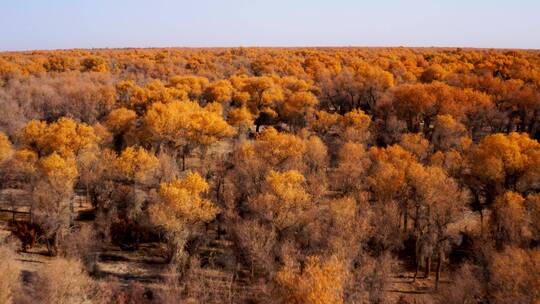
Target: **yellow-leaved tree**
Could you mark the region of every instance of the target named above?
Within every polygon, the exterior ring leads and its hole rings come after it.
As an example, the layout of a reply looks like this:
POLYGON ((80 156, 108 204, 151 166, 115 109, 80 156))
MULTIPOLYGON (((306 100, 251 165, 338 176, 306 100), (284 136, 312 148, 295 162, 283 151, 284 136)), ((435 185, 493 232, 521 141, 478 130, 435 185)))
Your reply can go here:
POLYGON ((22 129, 21 134, 22 142, 31 148, 37 151, 40 156, 47 155, 56 152, 65 157, 71 157, 75 155, 81 150, 95 144, 99 140, 92 127, 83 123, 76 123, 73 119, 62 117, 58 121, 48 124, 43 121, 32 120, 22 129))
POLYGON ((169 183, 161 183, 158 193, 160 199, 152 205, 150 209, 150 218, 156 225, 161 227, 166 231, 170 253, 171 260, 178 261, 182 259, 184 254, 183 249, 191 228, 195 225, 202 222, 208 222, 214 219, 219 210, 211 201, 202 196, 209 191, 209 184, 197 173, 189 172, 184 179, 177 179, 169 183))
POLYGON ((341 126, 344 137, 345 140, 357 142, 364 143, 370 139, 370 134, 369 129, 371 122, 371 117, 366 114, 360 110, 354 110, 347 113, 341 117, 341 126))
POLYGON ((127 109, 122 107, 114 110, 109 113, 106 119, 105 124, 108 129, 114 134, 113 143, 116 151, 120 151, 124 145, 124 135, 132 129, 135 125, 137 119, 137 115, 135 111, 127 109))
POLYGON ((189 98, 195 100, 200 98, 204 94, 205 90, 209 83, 208 79, 204 77, 189 75, 177 75, 179 76, 174 76, 170 78, 169 82, 169 86, 173 87, 180 90, 188 93, 189 98))
POLYGON ((304 215, 311 205, 310 196, 304 188, 305 178, 300 172, 293 170, 282 172, 278 172, 271 170, 267 175, 266 180, 269 190, 266 194, 262 194, 256 204, 260 212, 264 214, 271 221, 278 232, 300 223, 305 219, 304 215))
POLYGON ((10 159, 12 156, 14 152, 12 145, 8 137, 2 132, 0 132, 0 164, 1 164, 10 159))
POLYGON ((244 133, 253 125, 254 121, 253 116, 249 110, 244 106, 237 108, 231 108, 228 113, 228 121, 231 125, 236 127, 241 130, 240 134, 244 133))
POLYGON ((152 153, 141 147, 128 147, 116 158, 114 166, 116 173, 121 180, 129 182, 133 182, 143 184, 151 184, 156 177, 159 169, 159 159, 152 153))
POLYGON ((223 139, 234 135, 235 131, 223 118, 214 105, 210 103, 205 109, 195 102, 187 101, 177 101, 166 104, 156 103, 151 106, 145 116, 145 122, 152 135, 151 139, 158 147, 165 146, 180 152, 177 156, 181 156, 182 160, 182 167, 185 171, 185 157, 195 148, 199 148, 204 153, 209 146, 223 139))
POLYGON ((495 200, 492 207, 493 211, 490 217, 490 225, 489 225, 492 235, 498 246, 502 248, 506 245, 518 245, 532 235, 528 225, 531 221, 525 202, 525 199, 518 193, 509 191, 498 197, 495 200))
POLYGON ((483 209, 492 205, 497 197, 503 194, 507 191, 512 191, 524 193, 535 188, 540 181, 540 174, 538 174, 540 166, 540 142, 530 138, 528 134, 524 133, 516 133, 514 132, 507 135, 503 134, 495 134, 487 136, 480 141, 477 145, 471 148, 468 159, 470 168, 470 175, 468 181, 474 196, 472 208, 480 212, 481 220, 483 223, 483 209))
POLYGON ((302 156, 306 149, 305 143, 302 139, 295 135, 281 132, 278 132, 275 128, 270 127, 261 132, 257 137, 255 144, 255 148, 259 157, 260 157, 273 166, 278 166, 289 160, 293 160, 302 156))
POLYGON ((74 184, 78 176, 77 164, 73 157, 65 157, 56 152, 54 152, 48 156, 41 158, 38 165, 40 178, 33 190, 33 198, 30 215, 32 219, 42 227, 46 233, 46 238, 48 249, 51 254, 56 254, 58 242, 66 233, 73 219, 73 207, 72 200, 74 184))
POLYGON ((231 84, 228 80, 220 80, 210 84, 205 90, 204 95, 207 102, 216 102, 224 104, 228 102, 232 99, 233 91, 234 90, 231 84))
POLYGON ((278 297, 282 303, 293 304, 338 304, 344 301, 343 297, 344 287, 347 276, 347 271, 343 263, 335 257, 324 259, 320 257, 312 256, 307 258, 304 268, 301 270, 290 265, 283 266, 276 276, 276 280, 278 287, 278 297))

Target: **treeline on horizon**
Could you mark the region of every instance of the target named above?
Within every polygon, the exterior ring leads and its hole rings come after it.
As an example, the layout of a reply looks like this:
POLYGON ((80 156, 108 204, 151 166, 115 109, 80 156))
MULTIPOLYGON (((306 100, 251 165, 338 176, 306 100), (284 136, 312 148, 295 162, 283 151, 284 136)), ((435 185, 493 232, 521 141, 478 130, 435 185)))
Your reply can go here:
POLYGON ((29 206, 28 220, 8 222, 11 233, 0 249, 0 303, 174 303, 191 300, 207 303, 223 301, 221 291, 196 273, 209 267, 203 249, 217 240, 229 241, 233 252, 218 265, 220 271, 244 277, 229 286, 231 303, 524 303, 538 303, 540 293, 540 51, 412 48, 218 48, 214 49, 123 49, 8 52, 0 54, 0 187, 3 193, 16 190, 23 195, 16 199, 29 206), (98 275, 96 256, 109 244, 136 251, 143 243, 160 243, 168 271, 160 287, 148 294, 98 275), (16 260, 17 251, 25 252, 34 246, 45 246, 52 259, 44 270, 23 281, 16 260), (429 291, 421 297, 394 296, 390 291, 392 277, 411 272, 411 281, 429 281, 429 291), (79 194, 92 206, 93 220, 77 220, 74 199, 79 194))

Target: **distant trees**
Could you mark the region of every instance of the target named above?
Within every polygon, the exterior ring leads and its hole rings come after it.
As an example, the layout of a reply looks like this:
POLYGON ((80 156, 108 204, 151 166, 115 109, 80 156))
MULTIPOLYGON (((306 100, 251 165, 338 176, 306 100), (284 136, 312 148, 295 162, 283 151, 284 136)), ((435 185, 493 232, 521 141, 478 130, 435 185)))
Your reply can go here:
POLYGON ((83 72, 107 72, 109 69, 108 65, 105 59, 101 57, 96 56, 92 56, 90 57, 84 58, 81 62, 81 68, 83 72))
MULTIPOLYGON (((416 262, 415 280, 435 276, 433 299, 442 302, 530 302, 536 299, 537 248, 540 240, 540 105, 540 73, 538 52, 458 49, 398 49, 318 48, 276 49, 241 48, 196 50, 174 49, 79 50, 0 53, 0 107, 6 111, 0 117, 0 186, 2 202, 10 202, 13 209, 28 202, 31 223, 20 222, 20 216, 11 216, 13 230, 26 251, 29 245, 48 245, 55 269, 47 267, 28 282, 35 292, 27 296, 38 302, 84 302, 137 301, 144 296, 141 288, 113 291, 101 298, 94 280, 95 256, 102 244, 111 244, 123 250, 139 250, 147 242, 166 244, 154 247, 170 262, 173 274, 165 280, 172 288, 159 293, 171 301, 188 301, 189 296, 203 302, 222 293, 209 273, 229 282, 225 288, 230 298, 256 302, 313 303, 385 302, 400 269, 396 259, 416 262), (82 224, 77 218, 77 206, 85 207, 91 221, 82 224), (84 195, 89 204, 74 205, 84 195)), ((14 275, 5 280, 0 297, 7 302, 20 282, 18 271, 0 260, 0 268, 14 275)), ((429 301, 431 290, 422 296, 429 301)))

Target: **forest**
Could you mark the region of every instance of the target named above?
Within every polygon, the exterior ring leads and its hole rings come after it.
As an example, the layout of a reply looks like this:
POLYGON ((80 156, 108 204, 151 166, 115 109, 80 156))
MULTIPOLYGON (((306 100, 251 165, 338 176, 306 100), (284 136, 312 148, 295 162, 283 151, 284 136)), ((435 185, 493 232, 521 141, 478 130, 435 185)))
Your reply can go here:
POLYGON ((84 49, 0 53, 0 303, 125 303, 279 303, 304 304, 363 303, 540 303, 540 50, 402 48, 224 48, 84 49))

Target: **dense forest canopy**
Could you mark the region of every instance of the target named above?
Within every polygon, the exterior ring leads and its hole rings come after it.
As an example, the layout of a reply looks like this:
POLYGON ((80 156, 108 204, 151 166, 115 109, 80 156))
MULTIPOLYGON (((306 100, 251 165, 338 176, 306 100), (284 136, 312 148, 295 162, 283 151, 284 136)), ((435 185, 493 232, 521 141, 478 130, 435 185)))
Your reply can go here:
POLYGON ((5 221, 10 234, 0 249, 0 303, 175 303, 194 300, 200 303, 263 303, 538 303, 540 290, 540 52, 523 50, 378 48, 246 48, 172 49, 111 49, 14 52, 0 53, 0 197, 3 211, 11 210, 5 221), (151 244, 157 247, 162 275, 154 286, 117 282, 98 268, 110 246, 126 252, 143 252, 151 244), (15 256, 42 247, 51 257, 44 270, 32 272, 31 279, 22 280, 15 256), (397 292, 395 277, 402 278, 415 289, 410 292, 397 292), (210 271, 232 278, 224 283, 209 275, 210 271))

